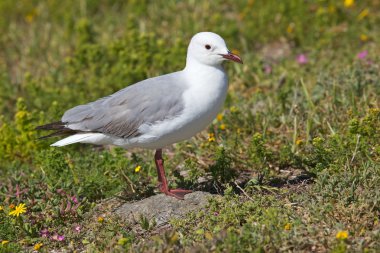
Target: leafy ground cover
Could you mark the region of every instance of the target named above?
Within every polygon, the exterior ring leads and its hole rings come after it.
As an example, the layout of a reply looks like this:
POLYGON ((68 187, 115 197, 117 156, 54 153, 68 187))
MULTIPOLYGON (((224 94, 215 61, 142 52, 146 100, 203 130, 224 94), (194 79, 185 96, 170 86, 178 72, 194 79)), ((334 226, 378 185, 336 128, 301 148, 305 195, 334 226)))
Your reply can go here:
POLYGON ((0 174, 0 252, 41 251, 64 248, 70 251, 86 249, 90 252, 157 251, 275 252, 286 251, 376 252, 380 250, 380 46, 380 1, 329 0, 313 1, 296 0, 290 1, 123 1, 87 0, 71 1, 0 1, 0 174), (168 175, 173 185, 205 190, 222 195, 212 200, 204 211, 174 221, 165 233, 155 234, 149 221, 142 220, 139 232, 109 215, 90 215, 96 205, 115 195, 125 199, 140 199, 154 194, 157 182, 151 151, 143 150, 126 151, 117 148, 75 145, 58 149, 48 146, 55 139, 39 141, 35 126, 58 119, 65 110, 80 103, 85 103, 106 95, 142 79, 178 70, 184 66, 187 43, 194 33, 207 30, 222 34, 230 47, 243 57, 244 65, 226 65, 230 78, 230 90, 225 106, 210 127, 192 139, 169 147, 166 152, 168 175), (199 178, 207 178, 207 186, 199 184, 199 178))

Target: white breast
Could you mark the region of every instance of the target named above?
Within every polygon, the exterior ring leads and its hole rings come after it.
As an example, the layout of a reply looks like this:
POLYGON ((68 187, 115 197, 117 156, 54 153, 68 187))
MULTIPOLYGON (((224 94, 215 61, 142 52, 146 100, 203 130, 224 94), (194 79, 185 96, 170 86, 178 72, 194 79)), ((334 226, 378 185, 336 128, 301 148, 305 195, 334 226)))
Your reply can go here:
POLYGON ((214 68, 200 71, 187 79, 190 80, 189 87, 184 93, 183 96, 185 106, 182 114, 174 119, 164 121, 151 126, 145 125, 141 126, 141 130, 144 134, 136 138, 130 139, 128 145, 122 145, 126 147, 134 146, 132 147, 154 148, 152 149, 162 148, 168 145, 190 138, 207 127, 216 116, 224 102, 227 93, 228 85, 227 75, 222 68, 218 69, 214 68))

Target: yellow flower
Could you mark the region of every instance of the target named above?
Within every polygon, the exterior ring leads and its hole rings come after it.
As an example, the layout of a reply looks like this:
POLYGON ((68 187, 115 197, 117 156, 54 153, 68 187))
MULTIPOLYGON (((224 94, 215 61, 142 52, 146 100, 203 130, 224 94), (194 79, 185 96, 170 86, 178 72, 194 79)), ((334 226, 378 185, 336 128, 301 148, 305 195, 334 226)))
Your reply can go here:
POLYGON ((236 49, 232 49, 232 53, 236 55, 240 55, 240 52, 236 49))
POLYGON ((223 117, 223 114, 219 113, 217 116, 217 120, 220 121, 222 121, 223 117))
POLYGON ((370 9, 366 8, 362 11, 361 11, 357 18, 358 20, 362 20, 363 19, 367 16, 369 15, 369 10, 370 9))
POLYGON ((368 41, 368 36, 364 34, 362 34, 360 35, 360 39, 363 43, 364 42, 368 41))
POLYGON ((216 140, 215 137, 214 133, 209 133, 208 136, 208 141, 210 142, 214 142, 216 140))
POLYGON ((296 141, 296 145, 298 145, 298 146, 303 144, 303 140, 301 139, 297 139, 296 141))
POLYGON ((17 217, 21 214, 26 212, 27 208, 26 208, 24 203, 22 203, 15 207, 15 210, 12 211, 8 214, 12 216, 17 216, 17 217))
POLYGON ((25 18, 26 22, 31 23, 32 23, 35 17, 36 16, 38 15, 38 11, 35 9, 34 9, 29 13, 25 16, 25 18))
POLYGON ((2 246, 3 246, 8 243, 10 242, 8 240, 4 240, 1 242, 2 246))
POLYGON ((289 34, 293 33, 295 25, 294 23, 290 23, 287 28, 287 33, 289 34))
POLYGON ((285 230, 290 230, 291 228, 291 224, 290 223, 286 223, 284 227, 285 230))
POLYGON ((344 0, 344 6, 347 8, 349 8, 353 6, 355 2, 354 0, 344 0))
POLYGON ((342 231, 338 231, 336 235, 336 238, 342 240, 344 240, 348 238, 348 231, 344 230, 342 231))
POLYGON ((221 124, 220 127, 221 130, 225 130, 226 128, 225 124, 221 124))
POLYGON ((97 218, 97 220, 100 224, 101 223, 104 221, 104 218, 100 216, 100 217, 97 218))
POLYGON ((34 16, 30 14, 29 14, 25 16, 25 20, 29 23, 32 23, 34 18, 34 16))
POLYGON ((33 248, 34 248, 34 250, 38 251, 43 245, 43 243, 39 243, 35 244, 33 248))
POLYGON ((134 169, 137 174, 141 169, 141 166, 140 165, 138 166, 134 169))
POLYGON ((3 206, 0 206, 0 211, 2 211, 4 209, 3 206))

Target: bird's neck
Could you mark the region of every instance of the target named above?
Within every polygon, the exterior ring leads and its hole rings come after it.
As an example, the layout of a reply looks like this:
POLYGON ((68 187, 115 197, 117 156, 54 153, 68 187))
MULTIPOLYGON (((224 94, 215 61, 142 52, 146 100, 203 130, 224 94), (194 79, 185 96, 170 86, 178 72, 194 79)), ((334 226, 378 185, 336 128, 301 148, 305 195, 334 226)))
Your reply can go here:
POLYGON ((226 73, 222 65, 218 65, 216 66, 203 64, 196 62, 190 62, 192 63, 187 62, 186 66, 182 72, 186 79, 189 86, 194 90, 201 92, 206 92, 214 93, 214 95, 219 97, 219 92, 225 93, 228 87, 228 78, 226 73))
POLYGON ((215 65, 210 65, 204 64, 190 58, 191 59, 188 58, 186 62, 186 66, 183 71, 186 75, 193 76, 198 76, 200 77, 204 75, 206 76, 215 75, 225 75, 225 71, 222 65, 221 64, 215 65))

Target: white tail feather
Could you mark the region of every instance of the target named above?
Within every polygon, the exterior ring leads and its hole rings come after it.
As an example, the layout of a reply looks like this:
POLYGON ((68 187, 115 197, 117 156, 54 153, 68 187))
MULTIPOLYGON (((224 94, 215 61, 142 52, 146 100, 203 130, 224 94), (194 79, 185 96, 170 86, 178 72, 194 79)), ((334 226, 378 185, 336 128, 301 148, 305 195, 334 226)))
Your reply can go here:
POLYGON ((81 142, 83 142, 87 140, 85 139, 92 138, 93 138, 94 134, 92 133, 85 133, 81 134, 76 134, 63 139, 52 144, 50 145, 53 146, 60 147, 76 143, 81 142))

